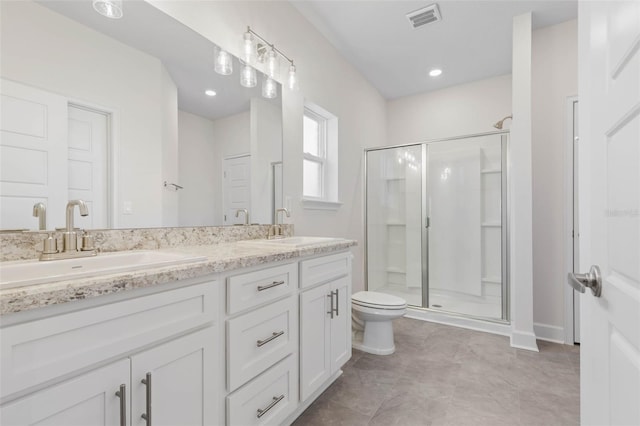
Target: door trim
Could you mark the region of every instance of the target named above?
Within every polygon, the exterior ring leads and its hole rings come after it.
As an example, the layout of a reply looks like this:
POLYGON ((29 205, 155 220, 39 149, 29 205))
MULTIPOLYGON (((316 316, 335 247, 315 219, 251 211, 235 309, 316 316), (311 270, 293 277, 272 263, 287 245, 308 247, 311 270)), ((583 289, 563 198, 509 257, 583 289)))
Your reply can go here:
POLYGON ((578 103, 578 96, 571 96, 566 98, 565 128, 564 159, 564 168, 565 172, 564 181, 564 258, 563 283, 564 293, 564 343, 568 345, 573 345, 575 341, 575 336, 574 329, 575 325, 574 318, 574 290, 564 282, 567 273, 574 272, 575 247, 573 231, 576 239, 579 236, 573 213, 576 211, 577 193, 574 186, 578 176, 576 175, 577 169, 576 165, 577 157, 574 148, 574 112, 575 104, 578 103))
POLYGON ((119 168, 119 134, 118 130, 120 125, 119 112, 115 109, 83 100, 67 97, 67 105, 92 112, 105 115, 107 119, 107 148, 106 156, 107 178, 106 184, 107 198, 107 228, 111 229, 119 227, 119 185, 119 178, 116 172, 119 168))

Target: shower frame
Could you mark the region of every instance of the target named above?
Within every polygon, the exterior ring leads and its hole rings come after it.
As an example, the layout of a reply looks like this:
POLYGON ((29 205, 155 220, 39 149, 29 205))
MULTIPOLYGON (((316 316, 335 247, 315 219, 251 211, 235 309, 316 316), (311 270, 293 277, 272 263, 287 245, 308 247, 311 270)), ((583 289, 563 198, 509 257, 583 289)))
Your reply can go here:
POLYGON ((421 147, 421 153, 422 167, 421 171, 422 185, 422 200, 421 204, 422 212, 421 240, 422 260, 421 264, 422 272, 422 281, 421 285, 422 297, 422 306, 409 305, 411 308, 465 318, 503 324, 510 324, 510 282, 509 277, 510 241, 509 228, 510 220, 508 199, 510 170, 509 169, 510 159, 509 130, 495 131, 428 140, 420 142, 378 147, 365 148, 363 152, 364 160, 363 180, 364 184, 364 242, 365 250, 364 263, 365 291, 369 286, 368 243, 368 174, 368 153, 372 151, 378 151, 409 147, 421 147), (478 137, 500 135, 501 139, 501 284, 502 288, 501 301, 502 319, 478 316, 457 312, 429 308, 429 278, 428 261, 429 257, 428 246, 428 218, 426 214, 427 208, 428 175, 427 160, 427 149, 430 144, 451 141, 457 141, 478 137))

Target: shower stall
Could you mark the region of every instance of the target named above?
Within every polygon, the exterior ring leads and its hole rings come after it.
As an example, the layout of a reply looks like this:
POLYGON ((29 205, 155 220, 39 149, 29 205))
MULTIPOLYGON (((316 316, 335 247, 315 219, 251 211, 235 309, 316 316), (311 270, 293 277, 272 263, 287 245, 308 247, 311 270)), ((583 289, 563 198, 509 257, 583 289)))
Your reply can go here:
POLYGON ((508 254, 507 179, 508 132, 504 131, 405 145, 365 149, 366 185, 366 284, 368 290, 386 293, 404 298, 410 306, 444 313, 497 322, 509 322, 508 254))

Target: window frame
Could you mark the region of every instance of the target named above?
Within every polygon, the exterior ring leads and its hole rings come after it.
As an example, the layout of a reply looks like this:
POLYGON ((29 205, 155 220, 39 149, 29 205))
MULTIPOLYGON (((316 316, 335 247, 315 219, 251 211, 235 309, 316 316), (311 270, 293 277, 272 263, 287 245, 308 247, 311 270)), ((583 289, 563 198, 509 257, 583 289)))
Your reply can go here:
POLYGON ((303 165, 303 198, 311 200, 325 200, 327 196, 326 191, 326 174, 328 154, 328 119, 306 106, 304 108, 303 117, 305 117, 312 120, 318 124, 318 136, 317 140, 318 148, 318 155, 315 155, 308 152, 304 151, 304 146, 305 142, 303 139, 303 160, 309 161, 319 164, 320 168, 319 184, 320 188, 320 196, 309 195, 304 193, 304 162, 303 165))

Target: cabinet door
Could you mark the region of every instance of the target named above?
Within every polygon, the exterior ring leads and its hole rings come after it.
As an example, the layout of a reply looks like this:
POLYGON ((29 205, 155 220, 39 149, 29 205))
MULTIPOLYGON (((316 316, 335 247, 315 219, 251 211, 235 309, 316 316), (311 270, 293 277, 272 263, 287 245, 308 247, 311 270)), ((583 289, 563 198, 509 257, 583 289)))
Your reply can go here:
MULTIPOLYGON (((5 404, 0 408, 0 422, 3 426, 22 425, 57 425, 64 426, 111 425, 115 426, 120 425, 121 406, 119 396, 115 394, 123 383, 126 387, 126 394, 130 388, 130 359, 125 359, 45 389, 26 396, 16 401, 5 404)), ((124 401, 126 405, 125 413, 129 413, 128 398, 124 401)))
POLYGON ((350 296, 351 292, 350 285, 351 281, 349 276, 337 279, 331 283, 331 290, 338 293, 334 298, 334 302, 336 310, 333 318, 330 322, 331 326, 331 374, 336 372, 351 358, 352 352, 351 341, 352 337, 351 330, 351 301, 350 296))
POLYGON ((300 316, 301 320, 300 331, 300 397, 303 402, 331 376, 331 361, 330 344, 331 322, 329 313, 331 289, 331 283, 328 283, 300 294, 300 316))
POLYGON ((151 416, 153 426, 170 425, 197 425, 214 424, 216 413, 211 411, 216 409, 214 389, 215 374, 214 369, 217 364, 217 356, 214 352, 214 342, 215 334, 213 326, 201 331, 184 336, 131 357, 132 403, 131 417, 133 426, 143 426, 147 424, 142 415, 151 416), (151 410, 146 410, 149 403, 151 410), (142 380, 147 381, 146 385, 142 380))

